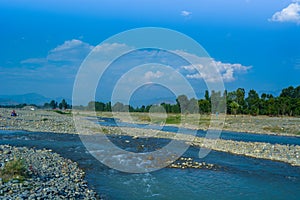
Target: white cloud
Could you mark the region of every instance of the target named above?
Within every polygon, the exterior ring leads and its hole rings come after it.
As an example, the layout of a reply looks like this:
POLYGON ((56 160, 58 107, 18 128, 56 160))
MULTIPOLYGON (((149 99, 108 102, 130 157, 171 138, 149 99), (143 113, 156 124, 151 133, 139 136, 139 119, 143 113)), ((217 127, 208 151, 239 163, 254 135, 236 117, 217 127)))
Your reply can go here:
POLYGON ((156 79, 160 78, 165 74, 163 72, 159 71, 154 72, 150 71, 149 71, 147 72, 146 72, 144 76, 145 80, 151 81, 151 79, 156 79))
POLYGON ((39 65, 47 63, 47 59, 45 58, 31 58, 21 61, 21 64, 35 64, 39 65))
POLYGON ((82 61, 94 47, 94 46, 91 45, 87 43, 80 41, 82 40, 72 39, 74 40, 69 40, 64 42, 63 44, 58 46, 50 51, 47 57, 48 60, 51 61, 72 61, 70 62, 78 61, 82 61))
MULTIPOLYGON (((57 79, 61 79, 61 78, 70 80, 74 78, 79 67, 81 63, 88 54, 92 50, 93 46, 80 40, 74 39, 66 41, 62 44, 51 50, 47 53, 49 54, 42 58, 32 58, 26 59, 20 62, 20 66, 17 66, 18 70, 18 76, 32 80, 39 79, 45 79, 50 80, 57 79)), ((10 71, 6 71, 12 76, 16 76, 13 69, 10 71)))
POLYGON ((187 11, 183 10, 185 11, 181 11, 181 16, 187 17, 191 15, 193 13, 188 11, 187 11))
POLYGON ((94 46, 91 45, 80 40, 74 39, 70 40, 68 40, 64 42, 64 43, 49 51, 47 56, 43 58, 31 58, 21 61, 21 64, 38 66, 38 65, 43 66, 50 65, 48 64, 55 62, 58 66, 61 61, 64 65, 66 61, 72 65, 77 65, 83 61, 85 57, 89 54, 94 47, 94 46))
POLYGON ((228 63, 224 63, 219 61, 215 61, 214 59, 206 58, 201 58, 202 62, 195 65, 182 66, 181 69, 185 71, 186 73, 186 77, 192 79, 203 79, 208 82, 218 82, 220 75, 224 82, 231 82, 235 80, 236 80, 236 74, 239 73, 244 73, 248 71, 251 67, 252 66, 244 66, 240 64, 235 63, 235 64, 228 63), (219 77, 216 73, 220 73, 219 77), (214 69, 215 67, 216 71, 211 69, 214 69))
POLYGON ((280 22, 293 22, 299 24, 300 24, 300 7, 299 0, 295 1, 282 10, 277 12, 273 15, 269 21, 280 22))

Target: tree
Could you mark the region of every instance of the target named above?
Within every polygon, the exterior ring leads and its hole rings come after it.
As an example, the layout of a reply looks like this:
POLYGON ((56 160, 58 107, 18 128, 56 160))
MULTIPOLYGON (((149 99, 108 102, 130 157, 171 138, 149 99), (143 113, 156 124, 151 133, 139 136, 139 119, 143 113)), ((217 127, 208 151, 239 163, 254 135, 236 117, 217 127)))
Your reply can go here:
POLYGON ((65 99, 63 99, 61 103, 62 104, 62 108, 59 108, 61 109, 64 108, 62 109, 67 109, 68 107, 68 105, 65 99))
POLYGON ((237 98, 237 92, 235 91, 231 91, 233 92, 228 92, 227 97, 227 101, 231 102, 234 101, 238 101, 237 98))
POLYGON ((207 90, 205 90, 205 100, 210 101, 209 91, 207 90))
POLYGON ((222 100, 221 93, 220 91, 216 92, 213 90, 212 89, 210 100, 211 98, 211 112, 214 113, 219 112, 217 111, 222 110, 221 106, 222 106, 221 102, 222 100))
POLYGON ((62 103, 59 103, 58 108, 61 110, 63 108, 62 103))
POLYGON ((245 90, 242 88, 238 88, 236 91, 236 102, 240 105, 238 111, 239 114, 243 114, 245 111, 246 106, 245 99, 245 90))
POLYGON ((119 102, 118 102, 114 104, 112 108, 112 111, 117 112, 122 112, 127 108, 124 108, 124 104, 119 102))
POLYGON ((111 102, 109 102, 105 104, 105 108, 104 111, 111 112, 112 110, 111 102))
POLYGON ((237 103, 238 102, 232 101, 229 106, 230 108, 230 113, 235 115, 236 116, 238 108, 239 108, 239 104, 237 103))
POLYGON ((248 109, 251 115, 258 115, 259 113, 259 107, 260 99, 258 93, 254 90, 253 89, 249 91, 248 96, 246 99, 248 109))
POLYGON ((50 103, 44 103, 43 107, 47 109, 50 108, 51 108, 50 103))
POLYGON ((95 102, 95 110, 98 111, 104 111, 105 107, 105 104, 101 102, 95 102))
POLYGON ((206 113, 210 113, 211 111, 211 106, 209 100, 204 99, 200 99, 198 102, 199 108, 199 110, 201 114, 206 113))
POLYGON ((188 106, 188 112, 191 113, 199 113, 199 109, 198 102, 195 98, 191 98, 193 99, 190 99, 188 106))
POLYGON ((87 109, 90 110, 95 110, 95 101, 90 101, 88 104, 87 109))
POLYGON ((174 113, 180 113, 180 106, 177 104, 173 105, 171 107, 171 112, 174 113))
POLYGON ((184 113, 188 112, 188 109, 189 101, 186 95, 179 95, 176 100, 177 104, 180 108, 181 112, 184 113))
POLYGON ((277 103, 276 104, 276 99, 274 98, 269 98, 267 101, 267 113, 269 116, 273 116, 278 115, 276 107, 277 103))
POLYGON ((53 100, 50 101, 50 106, 52 109, 56 109, 57 107, 57 102, 56 102, 53 100))
POLYGON ((283 89, 280 95, 280 97, 286 97, 295 98, 297 95, 294 87, 292 86, 289 87, 284 89, 283 89))

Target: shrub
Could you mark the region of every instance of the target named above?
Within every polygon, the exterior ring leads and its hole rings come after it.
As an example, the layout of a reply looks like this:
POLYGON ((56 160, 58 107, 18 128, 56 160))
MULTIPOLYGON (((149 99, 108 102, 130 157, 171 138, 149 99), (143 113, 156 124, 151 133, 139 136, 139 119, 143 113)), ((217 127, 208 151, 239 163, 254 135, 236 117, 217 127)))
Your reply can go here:
POLYGON ((14 158, 14 159, 5 163, 4 167, 0 172, 0 177, 4 180, 2 181, 7 182, 13 179, 16 180, 23 181, 27 176, 27 172, 26 167, 23 160, 21 159, 14 158))

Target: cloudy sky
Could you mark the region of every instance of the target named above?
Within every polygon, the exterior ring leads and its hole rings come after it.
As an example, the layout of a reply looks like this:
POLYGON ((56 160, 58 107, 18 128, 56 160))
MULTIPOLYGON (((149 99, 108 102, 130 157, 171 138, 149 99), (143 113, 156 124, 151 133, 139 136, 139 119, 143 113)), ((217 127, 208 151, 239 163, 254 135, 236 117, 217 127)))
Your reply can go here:
MULTIPOLYGON (((99 44, 111 36, 130 29, 144 27, 161 27, 171 29, 182 33, 193 39, 201 45, 210 56, 209 61, 197 63, 196 69, 187 63, 173 63, 174 70, 179 72, 196 87, 204 79, 209 82, 214 82, 215 78, 203 70, 212 66, 216 67, 223 79, 226 89, 231 90, 242 87, 248 90, 253 88, 261 92, 276 92, 284 87, 299 85, 300 65, 300 1, 286 0, 155 0, 57 0, 1 0, 0 7, 1 44, 0 49, 0 95, 17 94, 22 94, 34 92, 49 97, 61 97, 71 98, 75 78, 80 65, 89 53, 99 44)), ((166 73, 156 67, 140 71, 149 83, 154 80, 163 77, 166 73)), ((97 91, 99 100, 107 101, 111 97, 105 87, 99 86, 101 91, 97 91)), ((126 58, 125 65, 131 59, 143 59, 143 55, 149 55, 149 51, 140 51, 126 58)), ((116 80, 110 84, 115 84, 125 71, 121 71, 121 75, 115 75, 113 68, 107 76, 107 84, 111 78, 116 80)), ((156 61, 172 60, 172 55, 159 52, 156 61)), ((205 88, 201 86, 196 92, 199 96, 205 88)), ((106 44, 113 48, 126 44, 106 44)), ((180 48, 173 51, 185 51, 180 48)))

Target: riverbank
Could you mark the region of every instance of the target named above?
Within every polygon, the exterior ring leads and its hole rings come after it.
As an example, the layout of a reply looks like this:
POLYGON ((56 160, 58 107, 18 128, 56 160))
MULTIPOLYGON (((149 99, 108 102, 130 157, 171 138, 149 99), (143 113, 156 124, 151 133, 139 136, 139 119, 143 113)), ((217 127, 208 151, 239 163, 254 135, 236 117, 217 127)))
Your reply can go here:
POLYGON ((66 112, 66 114, 61 114, 58 112, 46 110, 28 110, 16 109, 17 116, 15 117, 10 116, 12 109, 8 109, 0 108, 0 130, 24 130, 34 132, 44 132, 67 133, 76 133, 76 131, 71 113, 66 112))
MULTIPOLYGON (((162 114, 155 113, 151 113, 151 116, 149 118, 148 113, 130 113, 130 119, 126 113, 118 112, 120 113, 114 113, 114 117, 119 119, 124 122, 130 122, 131 120, 137 123, 141 123, 148 124, 152 123, 159 124, 163 124, 192 129, 199 130, 207 130, 213 127, 217 129, 219 128, 224 131, 241 132, 245 133, 264 134, 280 135, 291 136, 300 136, 300 118, 284 116, 280 117, 259 116, 243 115, 225 115, 221 114, 215 115, 209 115, 203 114, 199 116, 198 114, 194 114, 184 115, 180 116, 179 114, 168 114, 167 120, 160 115, 162 114), (181 122, 182 120, 183 124, 181 122)), ((112 114, 108 112, 103 112, 101 113, 96 113, 100 116, 108 117, 112 117, 112 114)))
MULTIPOLYGON (((240 115, 236 116, 232 115, 228 115, 224 116, 220 115, 217 117, 214 115, 201 115, 200 117, 194 114, 190 115, 184 119, 184 115, 182 121, 189 122, 184 124, 174 123, 165 123, 159 116, 155 118, 155 114, 151 114, 152 120, 147 113, 130 113, 130 116, 135 123, 144 123, 148 124, 153 122, 159 124, 163 124, 199 130, 207 130, 211 124, 217 124, 225 131, 261 134, 267 134, 291 136, 300 136, 300 118, 292 117, 278 117, 258 116, 240 115)), ((71 112, 62 112, 63 114, 50 110, 34 110, 36 111, 17 109, 16 111, 18 116, 14 117, 10 117, 11 109, 0 108, 0 130, 20 130, 62 133, 76 133, 76 130, 71 112)), ((117 113, 113 116, 125 122, 129 122, 128 116, 123 113, 117 113)), ((92 116, 94 113, 87 111, 80 111, 79 116, 92 116)), ((97 113, 97 116, 112 117, 111 112, 103 112, 101 113, 97 113)), ((171 118, 176 118, 176 115, 170 115, 171 118)))
POLYGON ((0 170, 1 170, 0 187, 0 198, 3 199, 100 199, 93 190, 88 189, 87 183, 84 179, 85 173, 80 169, 79 169, 77 164, 68 159, 63 158, 56 153, 51 152, 51 150, 41 150, 29 149, 25 147, 14 147, 6 145, 0 145, 0 161, 1 165, 0 170), (8 174, 8 170, 13 174, 8 174), (3 175, 2 171, 7 172, 3 175))
MULTIPOLYGON (((23 130, 41 132, 72 133, 77 133, 76 128, 80 131, 80 134, 95 134, 99 133, 112 134, 129 135, 133 137, 146 137, 167 138, 183 140, 192 145, 196 146, 224 152, 252 157, 286 162, 296 166, 300 166, 300 146, 296 145, 289 145, 271 144, 263 142, 245 142, 230 140, 209 140, 199 137, 193 137, 188 135, 148 129, 132 128, 124 128, 100 126, 85 118, 91 116, 92 112, 76 112, 75 118, 77 127, 75 128, 73 118, 71 114, 63 114, 52 111, 40 110, 31 111, 17 110, 18 117, 10 117, 10 110, 1 108, 0 129, 9 130, 23 130)), ((224 123, 225 130, 245 132, 252 132, 273 134, 280 135, 287 135, 296 136, 293 132, 297 129, 299 132, 300 118, 269 118, 261 116, 256 117, 246 116, 229 116, 224 123), (286 132, 273 132, 268 128, 264 128, 266 124, 277 127, 284 126, 282 129, 286 132)), ((142 123, 142 120, 145 114, 133 113, 134 122, 142 123)), ((198 128, 195 124, 196 119, 195 115, 190 117, 195 120, 188 124, 182 126, 189 128, 198 128)), ((208 117, 201 116, 199 125, 204 124, 209 125, 208 117)), ((119 113, 116 117, 126 121, 127 119, 123 113, 119 113)), ((218 121, 221 117, 219 115, 219 119, 215 117, 212 123, 222 123, 218 121)), ((101 115, 111 117, 111 113, 101 113, 101 115)))

